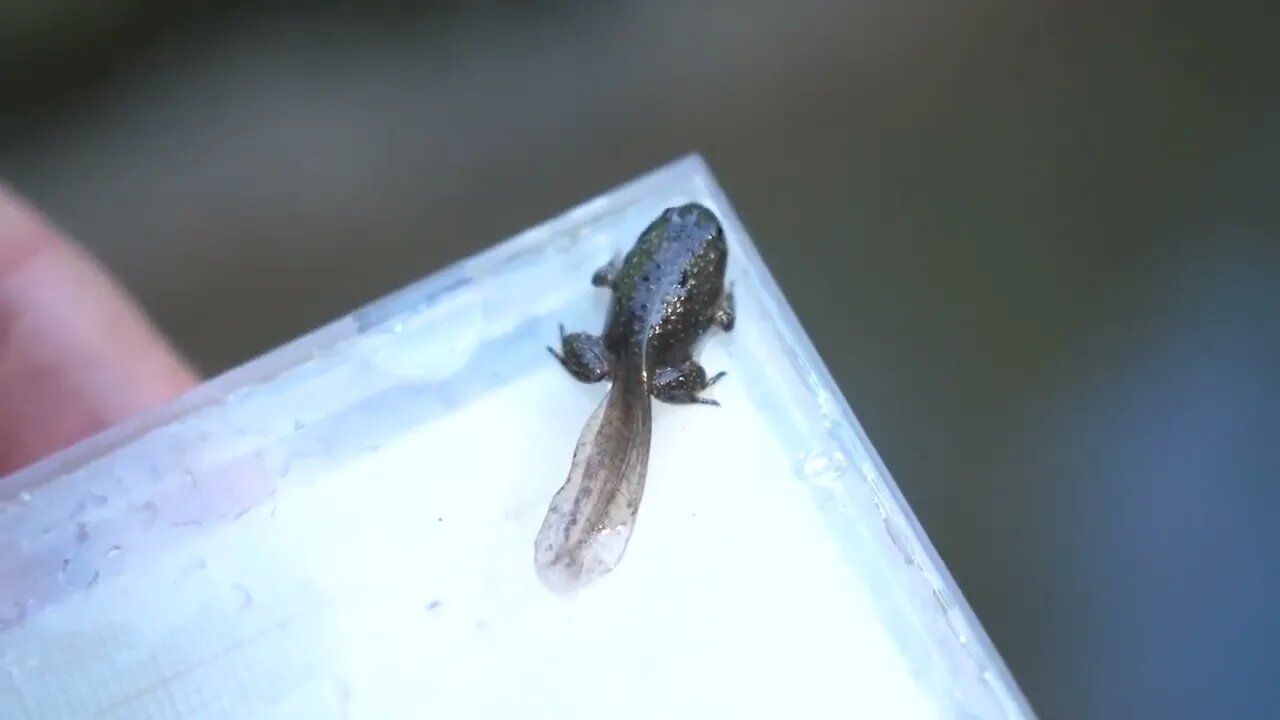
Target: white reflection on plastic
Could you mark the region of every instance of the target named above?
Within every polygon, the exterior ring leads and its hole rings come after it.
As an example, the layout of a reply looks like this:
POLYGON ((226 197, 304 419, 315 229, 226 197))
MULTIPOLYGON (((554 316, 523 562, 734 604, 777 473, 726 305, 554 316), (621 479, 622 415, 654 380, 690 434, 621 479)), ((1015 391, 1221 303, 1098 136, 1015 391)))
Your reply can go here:
POLYGON ((702 161, 692 156, 659 170, 287 345, 144 417, 0 481, 0 718, 309 718, 490 717, 551 718, 758 717, 1026 718, 1032 713, 932 550, 702 161), (702 350, 703 364, 730 371, 716 389, 719 411, 656 405, 644 508, 622 565, 586 590, 565 598, 550 592, 536 578, 528 550, 583 425, 606 389, 569 382, 544 349, 558 325, 597 325, 607 299, 584 281, 665 206, 702 201, 720 215, 729 238, 738 327, 702 350))

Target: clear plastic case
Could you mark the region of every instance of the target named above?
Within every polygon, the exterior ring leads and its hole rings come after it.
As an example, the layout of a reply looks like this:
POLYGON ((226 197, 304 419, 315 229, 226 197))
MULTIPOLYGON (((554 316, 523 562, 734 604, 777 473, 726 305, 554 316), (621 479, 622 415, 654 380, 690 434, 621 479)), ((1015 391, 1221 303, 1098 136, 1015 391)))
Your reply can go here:
POLYGON ((177 401, 0 481, 0 718, 401 718, 419 717, 626 718, 716 717, 1029 718, 1033 714, 919 527, 705 164, 691 155, 353 313, 207 384, 177 401), (709 370, 729 373, 711 392, 721 408, 656 405, 648 484, 631 544, 618 569, 573 596, 552 594, 536 579, 532 543, 551 496, 563 481, 577 436, 606 388, 573 382, 547 353, 559 325, 598 332, 608 296, 588 283, 592 270, 629 245, 663 208, 693 199, 714 208, 726 227, 738 319, 734 332, 710 335, 698 357, 709 370))

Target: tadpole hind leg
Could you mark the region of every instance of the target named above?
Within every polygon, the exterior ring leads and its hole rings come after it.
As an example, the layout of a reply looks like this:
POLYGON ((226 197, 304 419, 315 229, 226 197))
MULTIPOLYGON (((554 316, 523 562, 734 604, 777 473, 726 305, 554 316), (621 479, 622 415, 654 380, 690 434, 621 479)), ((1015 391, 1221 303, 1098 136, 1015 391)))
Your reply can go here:
POLYGON ((655 372, 652 387, 652 395, 660 401, 671 404, 700 404, 720 406, 715 399, 700 397, 700 393, 714 385, 726 375, 723 370, 708 378, 705 370, 697 361, 689 360, 679 366, 660 368, 655 372))
POLYGON ((611 373, 611 361, 601 337, 582 332, 566 334, 564 326, 560 324, 561 351, 557 352, 554 348, 548 346, 549 353, 556 358, 571 376, 584 383, 595 383, 609 378, 611 373))
POLYGON ((621 256, 615 256, 606 264, 597 269, 592 276, 591 280, 592 286, 603 288, 612 288, 623 262, 621 256))

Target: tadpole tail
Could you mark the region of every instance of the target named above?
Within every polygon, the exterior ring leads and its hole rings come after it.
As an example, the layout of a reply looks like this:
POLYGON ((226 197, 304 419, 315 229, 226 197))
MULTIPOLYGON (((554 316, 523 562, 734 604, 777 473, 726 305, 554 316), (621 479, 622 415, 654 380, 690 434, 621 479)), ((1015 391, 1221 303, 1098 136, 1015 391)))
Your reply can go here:
POLYGON ((625 375, 616 379, 608 394, 587 421, 578 441, 566 481, 553 498, 535 542, 535 567, 540 580, 555 592, 570 592, 608 573, 619 563, 628 544, 644 489, 651 438, 651 402, 642 377, 625 375))

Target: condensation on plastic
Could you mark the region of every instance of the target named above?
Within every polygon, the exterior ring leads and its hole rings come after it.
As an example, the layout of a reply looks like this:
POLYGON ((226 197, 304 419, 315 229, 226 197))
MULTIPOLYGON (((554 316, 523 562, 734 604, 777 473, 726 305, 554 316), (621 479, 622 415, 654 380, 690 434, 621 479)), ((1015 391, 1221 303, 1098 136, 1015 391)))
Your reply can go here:
POLYGON ((730 716, 1031 718, 1031 710, 935 552, 702 159, 691 155, 605 194, 206 383, 177 401, 0 480, 0 718, 93 717, 383 717, 414 716, 631 717, 730 716), (731 247, 729 275, 738 301, 738 328, 707 340, 701 358, 710 370, 730 370, 714 393, 723 408, 655 408, 654 459, 635 539, 618 570, 570 601, 553 597, 534 580, 531 542, 547 500, 563 478, 576 433, 604 389, 570 381, 544 352, 559 322, 594 331, 601 321, 605 298, 587 282, 592 270, 624 248, 662 208, 692 199, 706 203, 721 216, 731 247))

